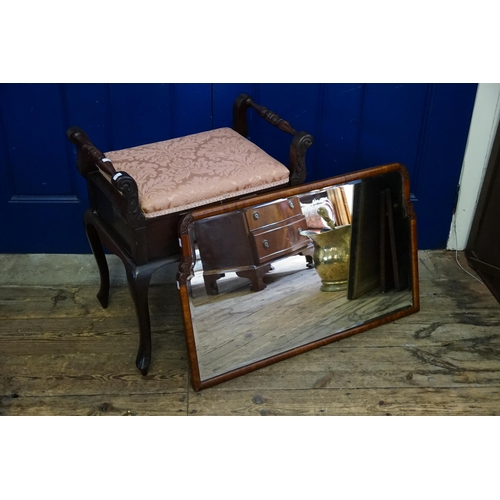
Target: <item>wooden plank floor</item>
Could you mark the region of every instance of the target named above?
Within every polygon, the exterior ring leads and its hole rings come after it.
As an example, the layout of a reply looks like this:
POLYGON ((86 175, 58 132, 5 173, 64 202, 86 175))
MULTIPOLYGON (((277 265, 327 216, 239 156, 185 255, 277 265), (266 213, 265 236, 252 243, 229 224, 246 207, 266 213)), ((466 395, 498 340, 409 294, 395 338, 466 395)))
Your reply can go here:
MULTIPOLYGON (((500 307, 487 288, 462 271, 455 262, 455 252, 419 252, 421 303, 421 312, 398 321, 326 346, 197 393, 191 389, 179 301, 175 284, 154 284, 150 293, 154 357, 149 376, 142 377, 134 366, 137 343, 137 328, 134 310, 126 286, 113 286, 109 309, 101 309, 95 298, 97 285, 0 286, 0 415, 371 415, 500 415, 500 307)), ((463 255, 459 255, 461 263, 468 268, 463 255)))

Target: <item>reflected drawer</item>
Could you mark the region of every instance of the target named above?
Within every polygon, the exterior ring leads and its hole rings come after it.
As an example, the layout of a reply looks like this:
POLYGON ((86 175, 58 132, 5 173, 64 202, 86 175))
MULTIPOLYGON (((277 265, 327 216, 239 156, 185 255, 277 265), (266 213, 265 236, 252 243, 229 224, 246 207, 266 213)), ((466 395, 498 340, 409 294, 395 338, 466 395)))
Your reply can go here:
POLYGON ((300 249, 306 247, 310 242, 309 238, 299 234, 299 229, 306 230, 307 228, 304 215, 298 215, 288 220, 254 232, 252 236, 259 263, 262 263, 300 249))
POLYGON ((252 231, 283 220, 301 214, 300 203, 298 197, 289 197, 291 198, 279 200, 276 202, 251 208, 244 210, 246 219, 250 230, 252 231))

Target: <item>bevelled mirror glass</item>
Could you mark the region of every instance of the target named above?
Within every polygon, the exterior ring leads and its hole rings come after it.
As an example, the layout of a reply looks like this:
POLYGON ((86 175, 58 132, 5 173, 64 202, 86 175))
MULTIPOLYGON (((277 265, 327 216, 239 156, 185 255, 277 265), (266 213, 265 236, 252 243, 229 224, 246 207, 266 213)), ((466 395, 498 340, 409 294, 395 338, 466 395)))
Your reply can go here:
POLYGON ((409 175, 404 165, 390 164, 316 182, 193 211, 185 216, 179 228, 183 254, 178 276, 193 388, 199 390, 306 351, 389 322, 419 310, 416 221, 410 198, 409 175))

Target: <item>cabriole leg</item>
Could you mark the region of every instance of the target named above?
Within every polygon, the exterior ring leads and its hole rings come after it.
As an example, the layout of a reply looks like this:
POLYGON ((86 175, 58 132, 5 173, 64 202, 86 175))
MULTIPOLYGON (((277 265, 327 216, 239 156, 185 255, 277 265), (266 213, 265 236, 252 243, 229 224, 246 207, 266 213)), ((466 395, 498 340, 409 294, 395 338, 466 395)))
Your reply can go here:
POLYGON ((141 371, 142 375, 146 375, 151 361, 151 330, 148 299, 148 294, 152 273, 152 269, 133 268, 127 265, 126 268, 127 278, 130 291, 135 306, 139 327, 140 338, 138 351, 136 359, 136 366, 141 371))
POLYGON ((110 280, 109 279, 109 270, 107 262, 100 238, 96 229, 92 224, 86 222, 85 226, 87 237, 98 267, 100 276, 100 288, 97 294, 97 298, 104 309, 107 308, 109 299, 110 280))

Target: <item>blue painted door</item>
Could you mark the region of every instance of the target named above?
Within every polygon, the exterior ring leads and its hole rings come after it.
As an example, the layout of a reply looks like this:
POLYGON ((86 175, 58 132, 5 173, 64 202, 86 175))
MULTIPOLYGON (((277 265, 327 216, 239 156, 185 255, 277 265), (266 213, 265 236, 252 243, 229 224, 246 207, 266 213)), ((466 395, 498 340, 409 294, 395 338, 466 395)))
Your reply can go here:
MULTIPOLYGON (((298 130, 306 130, 315 136, 315 143, 308 153, 308 181, 389 162, 402 162, 409 168, 418 219, 419 248, 445 248, 477 85, 439 84, 398 85, 388 84, 55 84, 1 84, 0 89, 0 253, 89 253, 82 223, 82 214, 88 205, 85 183, 76 170, 73 147, 65 138, 65 130, 74 124, 85 130, 97 146, 104 151, 134 146, 231 124, 231 106, 235 96, 244 91, 289 121, 298 130)), ((284 162, 288 162, 288 147, 283 134, 259 120, 251 120, 251 138, 272 155, 284 162)))
MULTIPOLYGON (((214 86, 214 126, 229 124, 230 97, 244 91, 289 121, 296 130, 306 130, 315 137, 314 145, 307 152, 308 182, 382 164, 396 162, 405 164, 410 174, 411 190, 417 218, 419 249, 445 248, 447 241, 477 87, 475 84, 226 84, 214 86)), ((288 152, 280 140, 279 133, 268 128, 256 128, 253 138, 268 152, 283 162, 287 161, 288 152)))
POLYGON ((71 84, 25 84, 1 84, 0 89, 0 212, 0 253, 86 253, 90 252, 83 228, 82 216, 88 204, 85 182, 76 169, 74 146, 65 137, 66 128, 75 125, 85 130, 97 146, 104 152, 205 130, 211 128, 211 85, 71 84))

